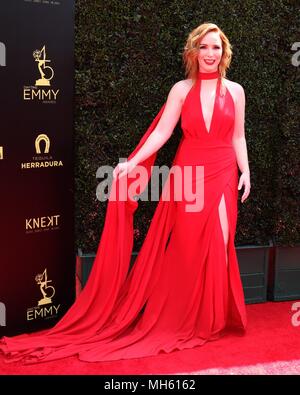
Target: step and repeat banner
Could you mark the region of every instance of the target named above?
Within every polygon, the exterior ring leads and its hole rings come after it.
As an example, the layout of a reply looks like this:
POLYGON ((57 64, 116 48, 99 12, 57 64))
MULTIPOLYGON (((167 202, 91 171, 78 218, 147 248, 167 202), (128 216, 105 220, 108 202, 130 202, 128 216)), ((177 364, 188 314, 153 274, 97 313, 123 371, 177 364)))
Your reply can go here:
POLYGON ((2 0, 0 6, 0 187, 0 336, 34 331, 54 325, 63 315, 74 301, 75 293, 74 279, 75 269, 73 190, 73 133, 74 45, 74 0, 2 0))

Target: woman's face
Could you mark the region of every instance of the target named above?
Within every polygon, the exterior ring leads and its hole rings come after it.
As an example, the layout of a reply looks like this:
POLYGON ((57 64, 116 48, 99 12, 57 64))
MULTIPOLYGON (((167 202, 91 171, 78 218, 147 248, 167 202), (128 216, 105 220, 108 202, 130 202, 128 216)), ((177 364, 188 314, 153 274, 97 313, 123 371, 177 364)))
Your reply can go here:
POLYGON ((199 71, 204 72, 213 72, 218 70, 218 66, 221 60, 222 56, 222 42, 218 32, 208 32, 202 39, 199 46, 198 55, 199 71))

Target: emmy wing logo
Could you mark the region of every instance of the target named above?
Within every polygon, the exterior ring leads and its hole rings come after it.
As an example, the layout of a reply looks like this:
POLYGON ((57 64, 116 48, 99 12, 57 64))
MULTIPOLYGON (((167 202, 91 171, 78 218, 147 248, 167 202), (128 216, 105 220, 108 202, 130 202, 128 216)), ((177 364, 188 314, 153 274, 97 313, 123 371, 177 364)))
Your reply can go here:
POLYGON ((38 305, 27 309, 27 319, 28 321, 44 319, 56 318, 58 314, 60 308, 60 304, 56 305, 53 302, 53 298, 55 294, 55 289, 53 285, 49 285, 53 280, 48 279, 47 270, 46 268, 42 273, 36 275, 35 280, 39 288, 42 298, 38 300, 38 305))
POLYGON ((42 274, 37 274, 35 278, 35 280, 39 286, 41 292, 43 296, 43 298, 38 301, 38 306, 44 305, 47 304, 52 303, 52 298, 54 297, 55 293, 55 288, 52 286, 46 285, 51 282, 52 282, 52 280, 48 280, 47 274, 47 270, 46 268, 42 274))
POLYGON ((46 53, 45 44, 41 50, 36 49, 33 53, 34 60, 37 62, 38 68, 41 78, 37 80, 36 81, 35 86, 50 86, 50 82, 54 75, 54 71, 53 70, 50 66, 45 63, 50 62, 52 61, 48 59, 46 59, 46 53))
POLYGON ((59 93, 59 89, 55 89, 51 88, 54 75, 54 70, 52 66, 50 66, 51 60, 48 56, 46 49, 46 44, 40 49, 35 49, 32 54, 34 61, 36 64, 36 78, 34 86, 24 86, 23 93, 23 99, 27 101, 39 101, 45 103, 56 103, 57 97, 59 93))

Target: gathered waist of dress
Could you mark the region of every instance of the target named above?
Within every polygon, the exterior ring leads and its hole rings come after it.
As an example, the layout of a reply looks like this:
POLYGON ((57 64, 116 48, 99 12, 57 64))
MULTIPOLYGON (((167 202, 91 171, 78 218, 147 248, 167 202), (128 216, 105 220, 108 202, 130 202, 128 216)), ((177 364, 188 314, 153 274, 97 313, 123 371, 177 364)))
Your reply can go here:
POLYGON ((191 145, 192 146, 199 148, 208 149, 223 149, 221 148, 228 149, 233 149, 233 145, 230 143, 225 142, 216 140, 212 141, 208 141, 201 138, 195 137, 183 137, 181 140, 182 143, 191 145))

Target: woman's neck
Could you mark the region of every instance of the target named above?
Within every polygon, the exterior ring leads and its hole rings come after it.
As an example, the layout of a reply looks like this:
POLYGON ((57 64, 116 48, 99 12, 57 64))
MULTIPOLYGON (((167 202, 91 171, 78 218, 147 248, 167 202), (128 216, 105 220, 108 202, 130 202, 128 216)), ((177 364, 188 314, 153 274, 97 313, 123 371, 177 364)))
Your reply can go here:
POLYGON ((198 74, 198 78, 203 79, 215 79, 219 77, 220 75, 218 70, 211 72, 207 72, 199 71, 198 74))

